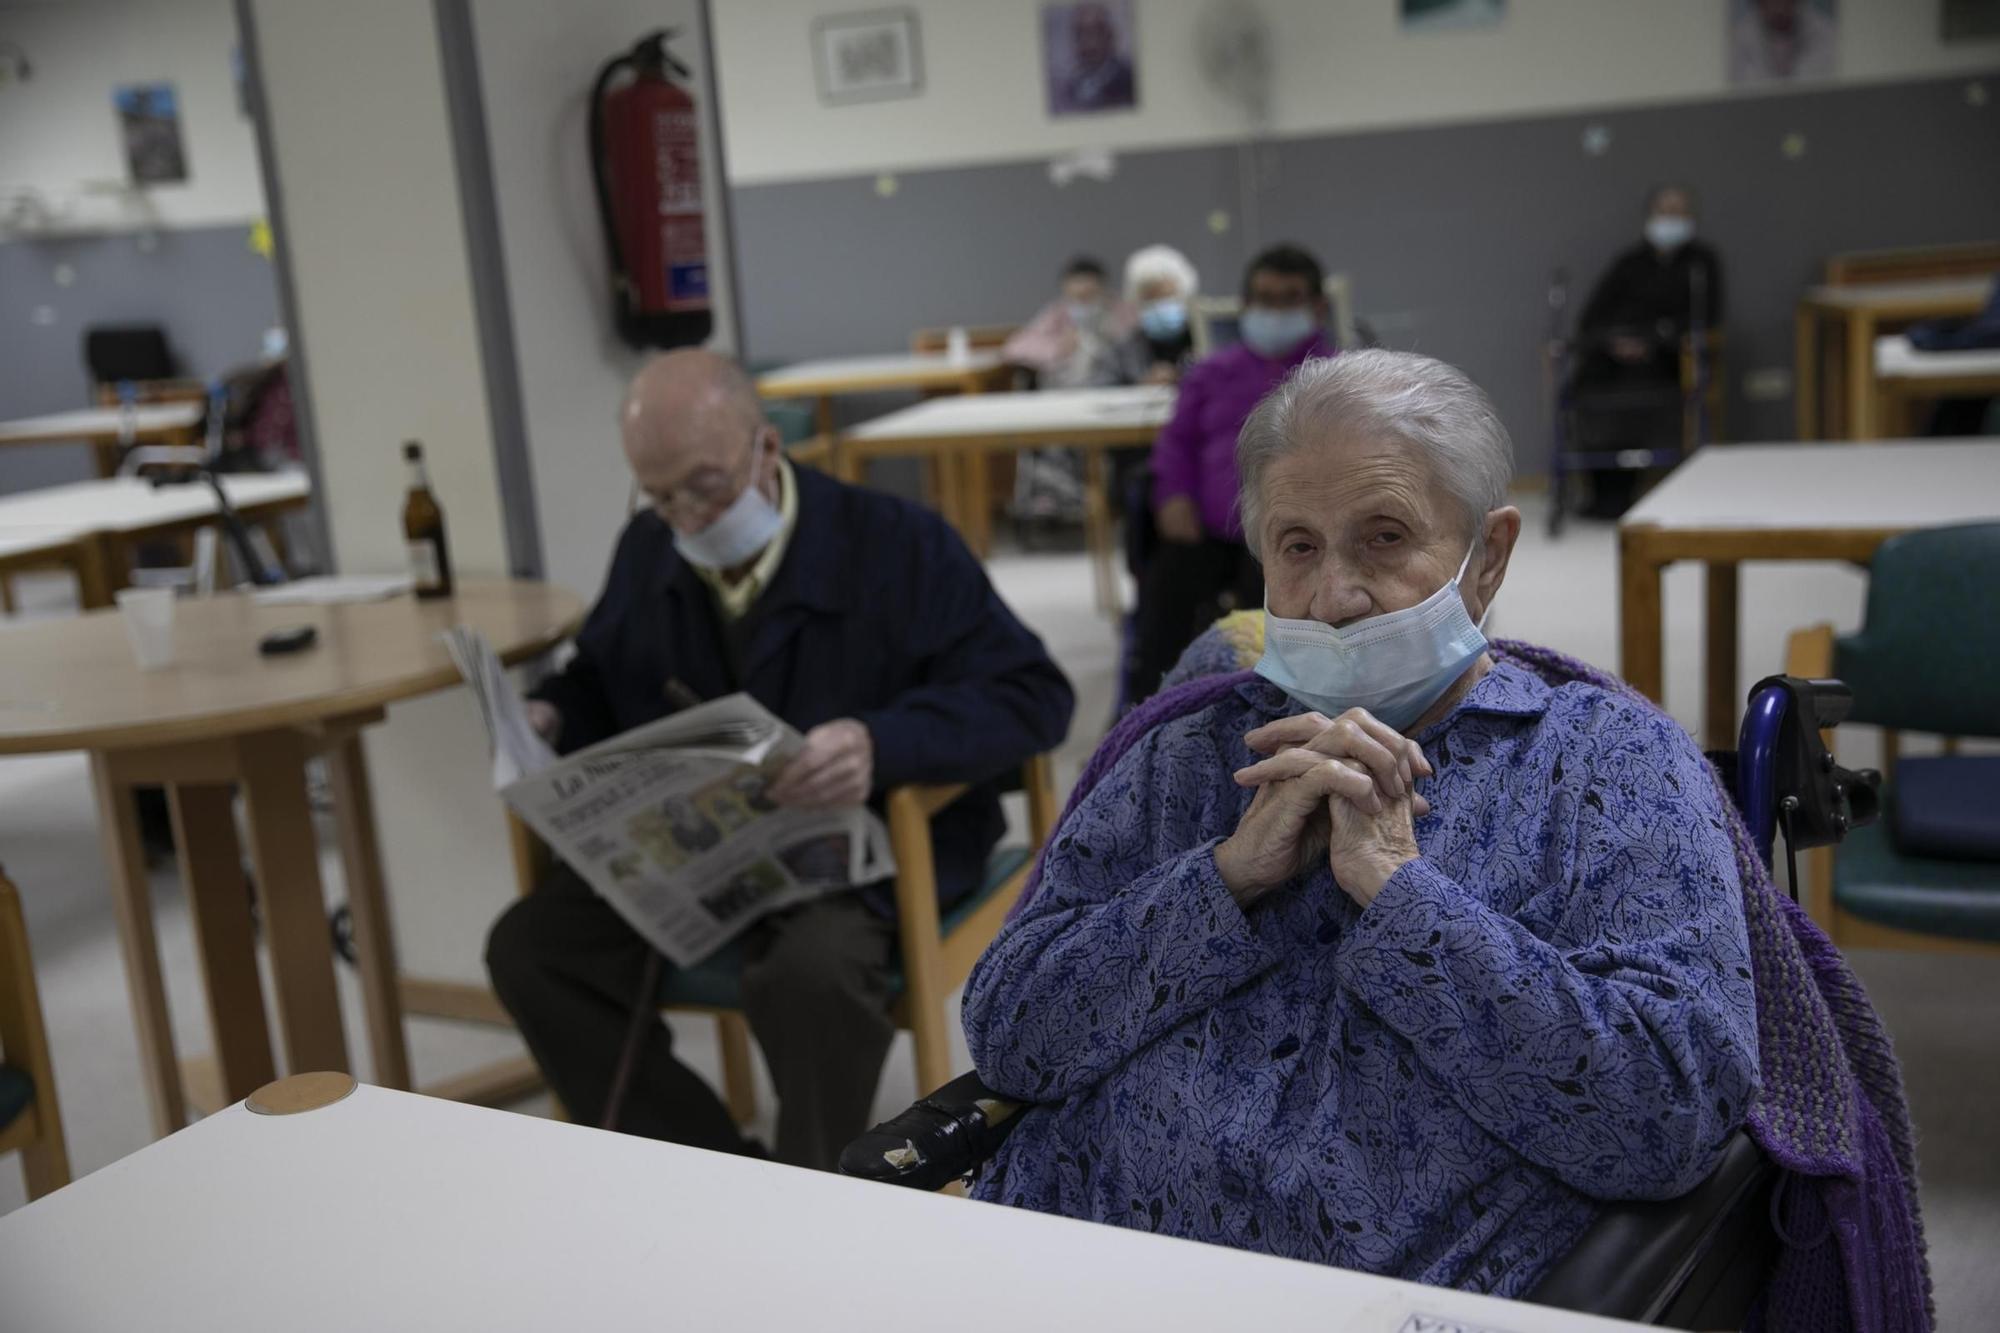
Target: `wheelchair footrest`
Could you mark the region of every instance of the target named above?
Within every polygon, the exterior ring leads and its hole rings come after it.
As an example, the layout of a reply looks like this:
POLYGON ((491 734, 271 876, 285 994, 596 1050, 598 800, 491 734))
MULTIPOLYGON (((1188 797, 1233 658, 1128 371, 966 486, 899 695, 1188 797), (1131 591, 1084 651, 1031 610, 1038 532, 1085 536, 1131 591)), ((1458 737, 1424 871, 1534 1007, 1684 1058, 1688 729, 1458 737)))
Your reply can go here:
POLYGON ((934 1192, 969 1173, 995 1153, 1013 1127, 1020 1106, 990 1091, 973 1071, 954 1080, 890 1120, 873 1128, 844 1148, 838 1166, 843 1175, 934 1192))

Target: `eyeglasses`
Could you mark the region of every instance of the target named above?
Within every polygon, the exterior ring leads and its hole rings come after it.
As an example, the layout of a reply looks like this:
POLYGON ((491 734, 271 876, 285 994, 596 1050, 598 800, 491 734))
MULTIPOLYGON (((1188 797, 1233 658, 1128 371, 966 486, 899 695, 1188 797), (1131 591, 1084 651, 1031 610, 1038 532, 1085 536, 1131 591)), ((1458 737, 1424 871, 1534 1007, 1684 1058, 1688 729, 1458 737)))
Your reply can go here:
POLYGON ((743 493, 754 475, 762 427, 752 432, 746 464, 740 475, 704 468, 674 490, 659 494, 648 494, 646 498, 655 512, 675 526, 695 527, 726 509, 743 493))

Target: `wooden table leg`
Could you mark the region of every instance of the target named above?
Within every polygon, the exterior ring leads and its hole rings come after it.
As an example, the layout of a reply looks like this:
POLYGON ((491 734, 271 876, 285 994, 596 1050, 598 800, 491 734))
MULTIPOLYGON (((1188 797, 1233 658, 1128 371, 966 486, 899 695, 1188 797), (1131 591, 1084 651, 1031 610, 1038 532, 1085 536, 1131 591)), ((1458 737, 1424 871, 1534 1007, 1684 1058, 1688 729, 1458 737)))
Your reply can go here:
POLYGON ((361 735, 354 733, 327 753, 348 901, 353 924, 357 965, 366 1009, 375 1083, 394 1090, 411 1089, 410 1062, 402 1015, 398 969, 361 735))
POLYGON ((1850 311, 1847 321, 1845 388, 1847 406, 1845 437, 1854 441, 1875 438, 1874 405, 1874 318, 1868 311, 1850 311))
POLYGON ((225 1105, 243 1098, 276 1077, 249 905, 249 884, 243 873, 232 809, 234 787, 219 785, 170 787, 169 798, 180 868, 192 918, 225 1105))
POLYGON ((1097 448, 1085 449, 1085 534, 1092 565, 1098 610, 1107 616, 1116 616, 1121 609, 1112 542, 1107 464, 1104 450, 1097 448))
POLYGON ((1818 312, 1803 306, 1795 312, 1794 390, 1795 394, 1795 435, 1800 440, 1819 439, 1819 377, 1818 312))
POLYGON ((967 542, 976 556, 983 560, 990 554, 992 525, 987 454, 980 452, 970 452, 960 459, 962 490, 961 507, 967 542))
POLYGON ((1664 703, 1661 562, 1646 548, 1646 531, 1627 527, 1620 530, 1620 672, 1626 681, 1642 694, 1658 703, 1664 703))
POLYGON ((113 604, 116 589, 123 586, 123 579, 113 581, 112 566, 115 556, 110 543, 100 535, 94 535, 78 540, 74 548, 74 571, 77 577, 79 601, 84 610, 107 608, 113 604))
POLYGON ((1739 566, 1733 562, 1718 561, 1707 563, 1705 599, 1705 691, 1703 729, 1709 749, 1733 749, 1736 741, 1738 716, 1744 704, 1738 691, 1739 633, 1739 566))
POLYGON ((91 753, 92 774, 139 1049, 142 1076, 147 1089, 156 1136, 163 1137, 180 1129, 187 1120, 150 899, 150 886, 132 789, 115 778, 104 753, 91 753))
POLYGON ((333 971, 327 915, 317 861, 317 848, 304 781, 305 745, 295 732, 279 731, 245 736, 238 741, 238 762, 245 801, 249 841, 276 987, 279 1024, 285 1046, 288 1072, 348 1071, 348 1060, 333 971))

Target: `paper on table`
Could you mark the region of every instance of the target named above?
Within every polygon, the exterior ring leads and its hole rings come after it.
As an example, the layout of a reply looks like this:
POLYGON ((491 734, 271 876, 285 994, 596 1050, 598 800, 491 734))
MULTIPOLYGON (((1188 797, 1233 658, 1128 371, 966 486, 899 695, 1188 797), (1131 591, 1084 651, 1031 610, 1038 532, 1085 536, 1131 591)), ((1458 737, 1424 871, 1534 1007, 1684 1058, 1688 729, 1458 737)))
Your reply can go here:
POLYGON ((408 591, 413 584, 410 575, 363 575, 359 576, 313 576, 253 593, 253 601, 261 605, 328 605, 383 600, 408 591))
POLYGON ((493 748, 493 780, 496 788, 505 787, 556 762, 556 754, 528 720, 522 698, 507 678, 505 668, 481 632, 468 626, 457 626, 440 635, 481 711, 493 748))

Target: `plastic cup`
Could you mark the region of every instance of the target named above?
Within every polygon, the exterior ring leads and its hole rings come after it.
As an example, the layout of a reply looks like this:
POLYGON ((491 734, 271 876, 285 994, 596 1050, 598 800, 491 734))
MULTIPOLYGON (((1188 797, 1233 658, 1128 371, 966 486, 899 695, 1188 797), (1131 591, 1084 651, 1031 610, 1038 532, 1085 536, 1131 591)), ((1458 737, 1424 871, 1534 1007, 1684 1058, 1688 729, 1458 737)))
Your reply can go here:
POLYGON ((176 658, 174 631, 176 592, 169 588, 127 588, 117 592, 116 599, 138 666, 143 672, 172 666, 176 658))

